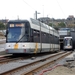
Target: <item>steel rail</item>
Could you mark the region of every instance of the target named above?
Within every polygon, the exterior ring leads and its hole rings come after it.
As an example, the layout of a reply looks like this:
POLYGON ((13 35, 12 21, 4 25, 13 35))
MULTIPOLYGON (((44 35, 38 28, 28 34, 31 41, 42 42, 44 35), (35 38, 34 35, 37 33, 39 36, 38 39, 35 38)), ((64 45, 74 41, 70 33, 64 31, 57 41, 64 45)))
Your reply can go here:
POLYGON ((71 52, 65 53, 65 52, 63 52, 59 54, 58 52, 57 54, 54 54, 44 58, 45 58, 39 59, 31 63, 29 63, 27 65, 23 65, 23 66, 16 67, 15 69, 10 70, 3 73, 1 73, 1 75, 8 75, 8 74, 11 75, 12 74, 13 75, 13 74, 16 75, 17 72, 20 72, 20 73, 18 73, 20 75, 22 74, 22 75, 29 75, 29 73, 33 73, 35 70, 45 65, 45 64, 52 62, 60 58, 63 56, 67 55, 67 54, 70 54, 71 52), (57 56, 57 55, 59 55, 57 56), (58 56, 60 56, 58 57, 58 56), (24 70, 22 71, 22 70, 24 70), (63 54, 63 55, 62 55, 63 54), (57 58, 56 58, 57 57, 57 58), (45 60, 46 60, 46 61, 45 60))

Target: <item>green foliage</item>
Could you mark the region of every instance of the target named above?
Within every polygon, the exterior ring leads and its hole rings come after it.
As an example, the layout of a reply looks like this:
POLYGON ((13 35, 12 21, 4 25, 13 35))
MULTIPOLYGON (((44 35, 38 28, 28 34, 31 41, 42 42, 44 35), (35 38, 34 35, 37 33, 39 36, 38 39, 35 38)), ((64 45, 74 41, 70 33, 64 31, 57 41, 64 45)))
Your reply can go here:
POLYGON ((0 23, 0 30, 2 30, 6 28, 6 27, 1 21, 0 23))
POLYGON ((48 25, 52 27, 52 23, 48 23, 50 24, 48 25))
POLYGON ((49 23, 49 27, 50 26, 56 29, 57 31, 59 29, 58 26, 55 25, 51 23, 49 23))
POLYGON ((48 25, 56 29, 57 30, 60 28, 65 28, 66 26, 64 22, 60 22, 60 23, 57 24, 59 25, 55 25, 51 23, 48 25))
POLYGON ((49 23, 49 26, 54 27, 55 27, 55 25, 51 23, 49 23))
POLYGON ((66 27, 65 23, 63 22, 62 22, 58 24, 58 27, 61 28, 66 27))

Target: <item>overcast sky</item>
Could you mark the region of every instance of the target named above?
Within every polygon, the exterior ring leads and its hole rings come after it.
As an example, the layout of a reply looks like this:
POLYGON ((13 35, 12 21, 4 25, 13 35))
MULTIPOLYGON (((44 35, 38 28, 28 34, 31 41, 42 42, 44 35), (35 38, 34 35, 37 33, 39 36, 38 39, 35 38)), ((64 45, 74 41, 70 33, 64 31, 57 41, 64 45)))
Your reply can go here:
POLYGON ((60 19, 66 18, 65 19, 70 15, 74 15, 75 18, 75 0, 0 0, 0 19, 6 19, 4 18, 9 19, 17 19, 19 15, 20 20, 21 19, 35 18, 34 17, 35 10, 36 11, 37 11, 41 14, 36 15, 39 17, 37 18, 42 17, 47 17, 47 16, 51 18, 60 19))

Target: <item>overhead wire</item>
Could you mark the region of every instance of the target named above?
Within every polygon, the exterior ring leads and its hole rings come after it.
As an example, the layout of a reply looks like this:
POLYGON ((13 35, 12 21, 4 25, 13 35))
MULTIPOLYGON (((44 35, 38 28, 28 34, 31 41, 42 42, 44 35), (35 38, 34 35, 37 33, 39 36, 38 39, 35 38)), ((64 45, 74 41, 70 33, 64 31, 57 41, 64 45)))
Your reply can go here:
MULTIPOLYGON (((65 17, 66 17, 64 12, 58 1, 59 0, 56 0, 58 5, 60 8, 60 9, 62 12, 64 16, 65 17)), ((34 8, 24 0, 22 0, 22 1, 35 11, 37 10, 34 8)))
POLYGON ((23 2, 33 9, 34 11, 35 9, 33 7, 24 0, 23 1, 23 2))
POLYGON ((64 12, 58 1, 59 0, 56 0, 64 16, 65 17, 66 17, 64 12))

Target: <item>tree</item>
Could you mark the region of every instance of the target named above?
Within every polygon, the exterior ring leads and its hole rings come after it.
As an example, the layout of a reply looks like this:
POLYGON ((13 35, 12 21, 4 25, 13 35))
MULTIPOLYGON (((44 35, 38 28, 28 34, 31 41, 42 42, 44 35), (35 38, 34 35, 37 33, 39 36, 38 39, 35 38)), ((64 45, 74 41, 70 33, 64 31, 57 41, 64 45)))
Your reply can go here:
POLYGON ((2 30, 6 28, 6 27, 1 21, 0 23, 0 30, 2 30))
POLYGON ((56 26, 52 23, 49 23, 49 26, 54 27, 56 26))
POLYGON ((60 22, 62 23, 58 23, 58 27, 61 28, 67 27, 66 26, 64 22, 60 22))

